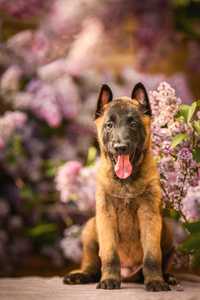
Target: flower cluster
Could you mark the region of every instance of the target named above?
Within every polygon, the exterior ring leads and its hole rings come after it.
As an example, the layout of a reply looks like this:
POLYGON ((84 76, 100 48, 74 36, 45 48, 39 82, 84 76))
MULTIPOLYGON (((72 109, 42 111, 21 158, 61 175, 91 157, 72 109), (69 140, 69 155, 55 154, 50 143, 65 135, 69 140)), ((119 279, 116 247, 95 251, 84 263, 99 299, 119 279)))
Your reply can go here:
POLYGON ((83 212, 90 212, 94 211, 95 205, 95 181, 96 167, 98 166, 83 167, 83 165, 77 161, 70 161, 61 166, 58 171, 56 178, 56 188, 60 193, 61 201, 66 203, 71 200, 75 201, 76 204, 79 210, 83 212))
POLYGON ((175 90, 166 82, 161 82, 158 87, 157 90, 152 91, 150 94, 150 98, 151 106, 154 117, 154 126, 156 125, 160 128, 161 128, 174 122, 174 118, 179 108, 180 103, 181 105, 181 101, 180 99, 176 97, 175 90))
POLYGON ((8 111, 1 117, 0 118, 0 149, 3 148, 9 139, 16 130, 21 128, 24 127, 27 117, 25 113, 15 111, 15 112, 8 111))
POLYGON ((200 218, 200 183, 196 186, 190 186, 187 191, 186 196, 183 198, 182 203, 182 209, 185 216, 187 216, 187 219, 191 221, 198 221, 200 218))
POLYGON ((42 2, 38 0, 31 0, 28 2, 25 0, 19 0, 16 6, 16 3, 12 1, 2 0, 0 0, 0 7, 1 11, 20 19, 26 19, 31 17, 36 16, 42 12, 44 13, 44 10, 49 9, 47 8, 51 6, 51 3, 55 0, 50 0, 43 2, 42 2))
POLYGON ((175 91, 170 85, 164 82, 159 85, 157 90, 150 93, 150 97, 153 113, 153 120, 152 124, 153 134, 152 136, 153 140, 153 151, 158 163, 160 173, 161 183, 165 205, 170 208, 173 208, 180 212, 185 219, 190 220, 190 214, 185 214, 186 210, 183 210, 183 204, 182 202, 190 186, 197 186, 199 181, 199 165, 193 157, 194 144, 190 141, 194 139, 194 135, 197 139, 197 143, 199 142, 194 130, 192 130, 190 123, 185 122, 183 118, 177 118, 177 114, 181 107, 181 100, 176 96, 175 91), (180 136, 180 144, 178 140, 177 145, 173 145, 173 140, 180 136))
MULTIPOLYGON (((59 168, 55 179, 56 183, 56 188, 60 194, 60 198, 62 202, 69 206, 72 201, 75 204, 77 211, 83 215, 90 216, 94 214, 95 206, 95 185, 96 171, 98 163, 87 167, 84 167, 80 162, 76 161, 69 161, 63 165, 59 168)), ((67 228, 64 233, 64 235, 60 242, 60 246, 65 256, 76 263, 80 262, 82 251, 80 240, 80 234, 83 227, 77 224, 67 228)))
POLYGON ((61 249, 62 249, 65 256, 66 257, 72 261, 76 263, 78 263, 81 261, 82 253, 82 248, 80 240, 81 228, 80 226, 76 225, 72 225, 71 227, 67 228, 64 232, 64 236, 61 241, 60 243, 61 249))
POLYGON ((52 84, 43 82, 40 80, 32 80, 29 84, 24 92, 20 92, 15 95, 14 102, 14 106, 18 109, 22 109, 27 110, 32 112, 40 118, 46 121, 49 126, 54 127, 58 127, 61 123, 63 118, 69 119, 73 119, 78 115, 80 104, 80 100, 77 88, 73 82, 70 77, 65 76, 65 77, 55 80, 52 84))
POLYGON ((17 65, 11 65, 4 73, 2 77, 1 78, 0 85, 2 94, 3 93, 10 92, 14 92, 19 90, 20 81, 21 75, 22 77, 22 72, 21 68, 17 65))

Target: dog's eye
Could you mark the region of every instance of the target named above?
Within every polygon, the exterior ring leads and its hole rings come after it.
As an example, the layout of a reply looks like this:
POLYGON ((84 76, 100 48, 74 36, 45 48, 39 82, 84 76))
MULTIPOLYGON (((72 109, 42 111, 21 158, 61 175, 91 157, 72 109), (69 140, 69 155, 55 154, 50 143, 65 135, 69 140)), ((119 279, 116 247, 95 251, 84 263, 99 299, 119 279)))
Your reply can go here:
POLYGON ((110 128, 111 130, 113 126, 113 122, 107 122, 106 125, 106 129, 110 130, 110 128))

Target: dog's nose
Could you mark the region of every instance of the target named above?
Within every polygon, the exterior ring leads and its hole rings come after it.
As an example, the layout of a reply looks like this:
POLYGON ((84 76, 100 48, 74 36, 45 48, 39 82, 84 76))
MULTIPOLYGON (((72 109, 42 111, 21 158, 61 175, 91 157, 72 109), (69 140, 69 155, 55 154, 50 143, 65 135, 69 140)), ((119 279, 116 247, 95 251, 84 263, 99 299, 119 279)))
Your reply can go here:
POLYGON ((126 153, 128 149, 128 145, 126 144, 119 143, 115 143, 114 146, 115 151, 120 154, 122 154, 126 153))

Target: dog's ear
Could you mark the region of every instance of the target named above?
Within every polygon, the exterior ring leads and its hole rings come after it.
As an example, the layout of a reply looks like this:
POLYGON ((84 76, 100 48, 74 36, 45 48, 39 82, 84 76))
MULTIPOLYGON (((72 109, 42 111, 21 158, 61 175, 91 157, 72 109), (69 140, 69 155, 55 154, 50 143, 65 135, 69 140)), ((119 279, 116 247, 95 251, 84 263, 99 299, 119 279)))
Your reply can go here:
POLYGON ((142 112, 147 115, 152 116, 152 113, 149 98, 146 90, 144 86, 141 82, 140 82, 136 84, 132 92, 131 98, 134 99, 135 99, 139 102, 142 112))
POLYGON ((109 86, 105 84, 103 84, 100 91, 97 103, 97 106, 95 115, 95 119, 96 119, 101 116, 102 112, 103 114, 103 109, 104 105, 105 105, 112 101, 113 97, 112 91, 111 90, 109 86))

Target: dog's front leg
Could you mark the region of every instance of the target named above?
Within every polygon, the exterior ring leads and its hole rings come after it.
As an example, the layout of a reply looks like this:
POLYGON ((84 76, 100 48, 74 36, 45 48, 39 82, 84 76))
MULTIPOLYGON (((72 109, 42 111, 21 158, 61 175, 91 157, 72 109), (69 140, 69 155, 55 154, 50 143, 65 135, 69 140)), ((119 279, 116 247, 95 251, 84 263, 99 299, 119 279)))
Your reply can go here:
POLYGON ((149 291, 166 291, 170 289, 167 283, 163 280, 162 269, 161 237, 162 221, 159 207, 155 208, 148 204, 142 204, 138 211, 138 215, 140 227, 141 241, 143 249, 143 271, 146 289, 149 291))
POLYGON ((116 238, 116 232, 114 216, 114 212, 110 206, 106 202, 103 198, 98 203, 97 199, 97 210, 96 217, 97 227, 99 246, 99 254, 101 261, 101 270, 102 274, 101 279, 96 288, 109 289, 116 289, 120 288, 121 283, 120 272, 120 264, 119 257, 117 253, 116 238))

